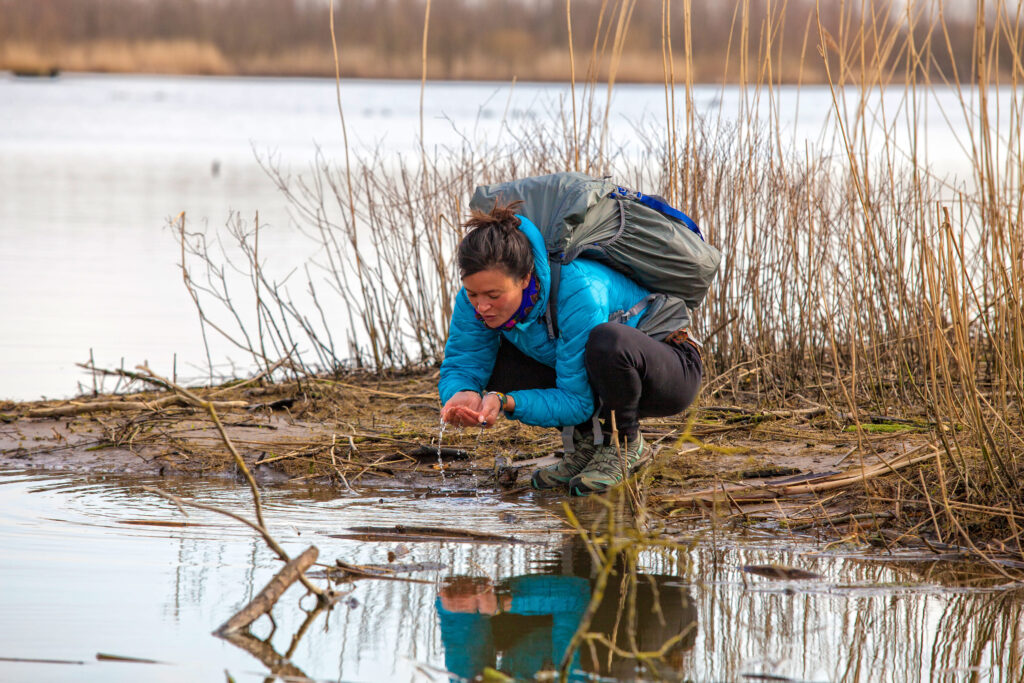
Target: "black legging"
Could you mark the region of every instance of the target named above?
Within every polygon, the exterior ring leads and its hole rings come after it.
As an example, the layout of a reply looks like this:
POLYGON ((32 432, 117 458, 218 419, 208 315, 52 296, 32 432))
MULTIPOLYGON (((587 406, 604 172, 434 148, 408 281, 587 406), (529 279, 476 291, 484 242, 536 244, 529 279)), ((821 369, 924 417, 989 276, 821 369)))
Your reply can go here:
MULTIPOLYGON (((675 345, 657 341, 632 327, 617 323, 605 323, 595 327, 590 333, 585 350, 585 365, 606 434, 611 431, 610 416, 614 410, 618 432, 627 438, 636 438, 640 418, 670 416, 683 411, 695 398, 702 379, 702 362, 697 349, 687 343, 675 345)), ((486 390, 509 392, 519 390, 553 388, 556 384, 556 370, 526 355, 503 338, 486 390)), ((588 422, 577 426, 581 429, 590 428, 588 422)))

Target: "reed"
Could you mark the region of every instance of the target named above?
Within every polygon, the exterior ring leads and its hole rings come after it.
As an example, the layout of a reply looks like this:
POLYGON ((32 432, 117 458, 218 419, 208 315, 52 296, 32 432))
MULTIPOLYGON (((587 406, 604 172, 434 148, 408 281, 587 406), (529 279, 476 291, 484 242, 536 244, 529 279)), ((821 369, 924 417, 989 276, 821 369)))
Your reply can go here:
POLYGON ((478 184, 578 167, 669 196, 698 221, 727 257, 697 320, 698 335, 708 340, 706 397, 776 408, 823 406, 836 421, 849 421, 860 435, 868 414, 902 415, 930 422, 942 455, 903 487, 901 495, 931 503, 936 533, 979 551, 972 539, 985 536, 1020 554, 1018 521, 1024 512, 1017 482, 1024 473, 1024 216, 1021 130, 1024 29, 1020 15, 1005 1, 979 7, 969 72, 964 72, 942 2, 876 3, 816 11, 802 25, 799 74, 825 73, 831 101, 830 121, 814 144, 796 149, 782 129, 778 97, 788 56, 779 43, 787 18, 784 5, 758 16, 743 2, 733 16, 724 74, 739 68, 739 110, 698 115, 692 102, 694 10, 687 1, 680 20, 662 0, 666 117, 625 132, 610 128, 605 97, 598 96, 600 64, 618 65, 635 3, 609 0, 584 44, 592 45, 585 82, 574 87, 573 104, 526 121, 505 121, 503 137, 440 150, 424 146, 417 159, 355 154, 342 169, 319 157, 309 173, 294 179, 266 165, 320 256, 303 265, 305 299, 292 298, 287 284, 269 277, 254 253, 255 232, 235 220, 229 230, 241 268, 259 282, 261 330, 253 340, 243 316, 231 314, 228 268, 199 238, 188 245, 205 276, 203 293, 224 305, 223 332, 257 359, 295 354, 296 366, 311 374, 362 367, 385 373, 439 362, 458 281, 452 258, 469 193, 478 184), (938 117, 964 122, 963 156, 969 177, 946 178, 929 159, 922 125, 938 117), (684 36, 683 68, 678 68, 672 43, 684 36), (939 109, 938 97, 958 110, 939 109))

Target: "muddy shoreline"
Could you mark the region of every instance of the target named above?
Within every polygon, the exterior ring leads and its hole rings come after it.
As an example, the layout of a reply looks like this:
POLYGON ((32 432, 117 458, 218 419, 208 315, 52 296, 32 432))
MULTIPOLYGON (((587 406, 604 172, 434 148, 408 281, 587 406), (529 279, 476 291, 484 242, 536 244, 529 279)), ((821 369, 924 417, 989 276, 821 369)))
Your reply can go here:
MULTIPOLYGON (((491 430, 445 430, 441 463, 437 459, 439 412, 434 373, 426 372, 388 379, 364 376, 194 390, 226 407, 218 411, 227 433, 260 483, 312 482, 342 491, 365 488, 460 491, 493 490, 513 492, 528 489, 530 471, 561 451, 557 430, 535 428, 504 420, 491 430)), ((701 406, 677 417, 643 422, 645 435, 656 450, 655 462, 643 471, 640 481, 649 506, 669 520, 721 515, 778 522, 817 506, 816 516, 838 518, 864 508, 864 486, 834 486, 824 503, 812 489, 809 495, 779 495, 738 505, 736 490, 750 492, 774 483, 828 482, 884 467, 907 454, 919 453, 928 443, 928 435, 908 420, 859 434, 849 431, 842 419, 823 410, 798 409, 767 411, 755 406, 701 406), (720 501, 700 494, 719 489, 727 491, 720 501)), ((237 475, 232 459, 208 415, 194 406, 169 404, 174 395, 164 390, 111 396, 86 396, 68 401, 5 403, 0 408, 0 468, 106 474, 232 478, 237 475), (111 402, 146 407, 112 411, 111 402), (35 416, 63 412, 80 412, 76 415, 35 416)))

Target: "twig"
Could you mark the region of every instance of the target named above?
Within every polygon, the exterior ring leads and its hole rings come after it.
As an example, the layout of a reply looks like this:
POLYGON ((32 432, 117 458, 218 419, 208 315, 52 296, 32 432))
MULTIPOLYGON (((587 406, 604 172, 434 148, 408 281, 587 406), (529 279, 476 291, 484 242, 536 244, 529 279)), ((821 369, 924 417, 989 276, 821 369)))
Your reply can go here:
POLYGON ((318 549, 314 546, 310 546, 301 554, 287 563, 250 602, 213 632, 217 635, 224 636, 243 629, 247 627, 258 618, 271 610, 281 596, 289 587, 303 576, 305 571, 315 562, 318 556, 318 549))

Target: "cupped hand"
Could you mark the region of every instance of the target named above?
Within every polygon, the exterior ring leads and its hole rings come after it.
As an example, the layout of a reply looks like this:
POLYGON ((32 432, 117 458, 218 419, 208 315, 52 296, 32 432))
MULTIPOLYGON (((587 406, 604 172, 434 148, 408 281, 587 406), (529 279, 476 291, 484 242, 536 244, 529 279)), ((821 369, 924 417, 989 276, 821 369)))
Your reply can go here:
POLYGON ((482 399, 478 393, 473 391, 461 391, 452 396, 441 409, 441 418, 444 422, 458 426, 472 426, 480 424, 482 399))
POLYGON ((489 579, 485 579, 465 577, 457 577, 441 587, 440 595, 442 608, 450 612, 473 613, 492 615, 498 611, 498 602, 493 585, 489 579))

